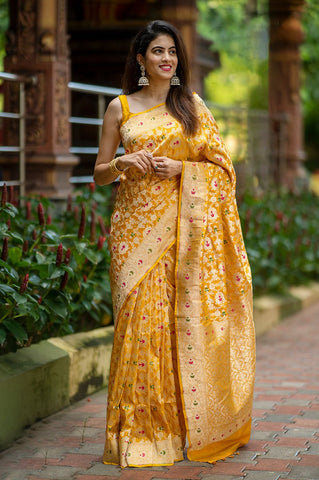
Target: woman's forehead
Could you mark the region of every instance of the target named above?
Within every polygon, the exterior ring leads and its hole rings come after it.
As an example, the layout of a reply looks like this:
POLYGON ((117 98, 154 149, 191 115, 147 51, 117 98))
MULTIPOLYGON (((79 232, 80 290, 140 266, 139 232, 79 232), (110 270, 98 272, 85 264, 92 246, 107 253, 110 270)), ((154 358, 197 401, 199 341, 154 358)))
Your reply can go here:
POLYGON ((154 46, 158 46, 168 48, 175 47, 175 43, 173 38, 170 35, 166 34, 160 34, 160 35, 155 38, 155 39, 151 41, 148 47, 150 49, 156 47, 154 46))

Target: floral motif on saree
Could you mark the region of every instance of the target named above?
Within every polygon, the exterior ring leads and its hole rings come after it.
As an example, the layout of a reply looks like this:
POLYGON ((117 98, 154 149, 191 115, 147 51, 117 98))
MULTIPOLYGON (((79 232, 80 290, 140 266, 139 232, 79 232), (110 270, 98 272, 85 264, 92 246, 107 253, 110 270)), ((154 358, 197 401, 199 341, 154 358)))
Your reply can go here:
POLYGON ((121 97, 123 116, 121 134, 124 147, 127 153, 144 149, 156 156, 164 156, 183 161, 182 176, 160 181, 156 175, 143 174, 132 168, 122 175, 112 219, 112 228, 110 237, 112 294, 116 326, 110 373, 104 462, 130 466, 167 465, 182 459, 186 434, 189 444, 187 455, 190 460, 213 462, 232 454, 249 440, 250 433, 255 361, 255 341, 252 317, 252 295, 250 269, 242 237, 235 198, 235 176, 232 164, 211 114, 199 97, 195 95, 201 129, 191 138, 185 137, 180 124, 168 112, 164 103, 137 115, 129 112, 126 97, 121 97))

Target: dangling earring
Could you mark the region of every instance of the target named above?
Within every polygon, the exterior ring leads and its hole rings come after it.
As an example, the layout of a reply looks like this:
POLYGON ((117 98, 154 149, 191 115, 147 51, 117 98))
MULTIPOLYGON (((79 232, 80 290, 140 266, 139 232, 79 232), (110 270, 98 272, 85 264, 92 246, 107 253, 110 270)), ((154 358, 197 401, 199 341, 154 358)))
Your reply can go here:
POLYGON ((141 76, 138 81, 138 86, 147 86, 149 85, 149 81, 147 77, 145 75, 145 68, 142 64, 141 66, 140 64, 141 76))
POLYGON ((170 85, 173 86, 179 86, 181 84, 180 81, 179 77, 176 75, 176 71, 170 81, 170 85))

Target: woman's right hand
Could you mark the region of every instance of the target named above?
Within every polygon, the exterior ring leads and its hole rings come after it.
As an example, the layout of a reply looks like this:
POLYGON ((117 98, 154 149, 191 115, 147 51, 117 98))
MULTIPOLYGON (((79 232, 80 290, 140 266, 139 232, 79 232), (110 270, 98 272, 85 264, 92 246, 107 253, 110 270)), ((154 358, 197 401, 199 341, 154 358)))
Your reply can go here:
POLYGON ((142 174, 146 173, 153 174, 153 158, 152 154, 142 149, 142 150, 128 154, 118 157, 116 164, 119 169, 124 171, 129 168, 136 167, 142 174))

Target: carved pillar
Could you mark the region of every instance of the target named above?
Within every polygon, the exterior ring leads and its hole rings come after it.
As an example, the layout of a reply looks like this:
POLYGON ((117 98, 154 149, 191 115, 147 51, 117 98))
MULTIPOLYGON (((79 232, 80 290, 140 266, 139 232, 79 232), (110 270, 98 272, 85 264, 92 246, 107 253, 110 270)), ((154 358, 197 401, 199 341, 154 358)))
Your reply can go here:
POLYGON ((162 0, 162 19, 171 23, 178 28, 182 36, 186 46, 189 58, 192 76, 192 85, 195 90, 201 91, 201 81, 199 77, 199 71, 195 64, 197 39, 196 28, 196 22, 198 17, 198 13, 196 5, 196 0, 162 0))
MULTIPOLYGON (((269 111, 271 115, 282 114, 288 114, 288 123, 283 145, 284 159, 277 158, 279 169, 284 163, 284 171, 282 176, 279 180, 290 189, 294 189, 299 179, 303 177, 304 170, 302 164, 304 159, 302 125, 302 117, 300 95, 300 56, 299 49, 304 37, 300 22, 305 0, 269 0, 270 35, 269 46, 269 111)), ((278 122, 271 120, 274 137, 278 136, 278 122)))
MULTIPOLYGON (((5 61, 5 71, 13 73, 28 73, 38 76, 37 86, 28 86, 26 96, 27 109, 26 130, 26 189, 28 193, 37 193, 42 192, 50 196, 65 196, 70 190, 69 179, 73 166, 78 163, 78 159, 69 153, 71 135, 69 122, 70 110, 70 95, 67 85, 70 78, 70 65, 68 57, 66 26, 66 0, 10 0, 10 25, 8 33, 7 54, 5 61)), ((16 108, 15 104, 17 98, 15 85, 7 84, 5 100, 8 109, 12 111, 16 108)), ((15 162, 2 161, 4 174, 4 178, 10 179, 15 176, 15 162)), ((5 133, 7 137, 6 144, 16 144, 16 133, 13 122, 5 133)))

